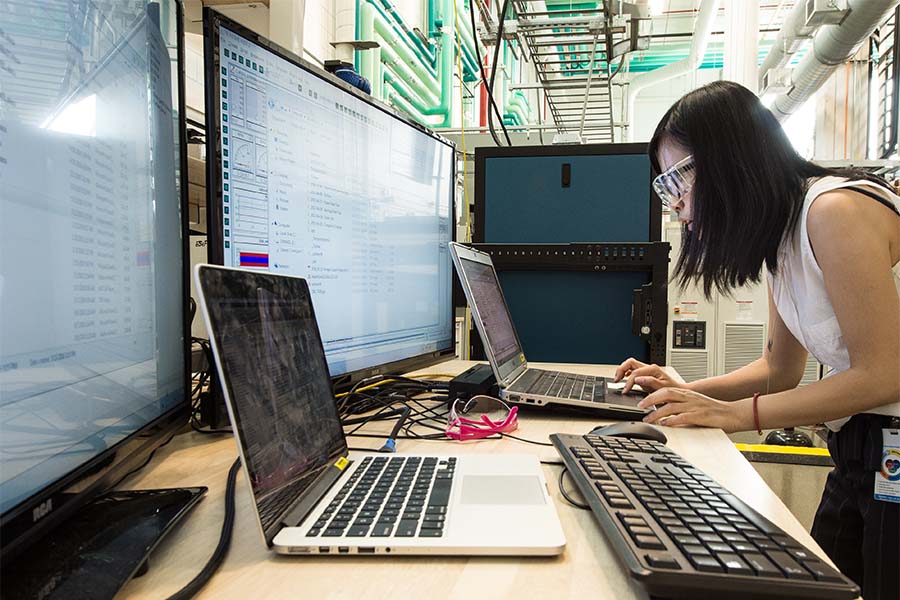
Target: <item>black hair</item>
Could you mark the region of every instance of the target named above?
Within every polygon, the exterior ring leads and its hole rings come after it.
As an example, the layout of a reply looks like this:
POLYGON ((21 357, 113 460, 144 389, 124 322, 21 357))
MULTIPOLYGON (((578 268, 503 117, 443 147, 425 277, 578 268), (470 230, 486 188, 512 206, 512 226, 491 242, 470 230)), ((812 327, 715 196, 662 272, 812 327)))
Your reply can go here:
POLYGON ((673 142, 692 154, 696 172, 692 193, 692 229, 683 228, 681 253, 675 268, 675 278, 682 287, 691 282, 701 282, 706 297, 710 297, 713 289, 725 293, 750 281, 759 282, 763 264, 773 273, 777 273, 777 254, 782 241, 792 237, 801 213, 810 178, 833 175, 855 179, 873 180, 891 190, 887 182, 858 170, 825 168, 804 159, 795 150, 776 118, 750 90, 734 82, 716 81, 686 94, 669 109, 658 124, 648 149, 654 172, 662 172, 657 156, 662 141, 673 142))

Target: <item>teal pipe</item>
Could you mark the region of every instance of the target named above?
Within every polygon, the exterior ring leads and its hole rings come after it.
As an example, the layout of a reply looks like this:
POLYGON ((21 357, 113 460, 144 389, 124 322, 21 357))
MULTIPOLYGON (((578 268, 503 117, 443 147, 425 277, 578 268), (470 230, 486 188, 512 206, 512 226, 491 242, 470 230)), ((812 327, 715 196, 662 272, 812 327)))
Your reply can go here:
POLYGON ((389 93, 388 98, 389 102, 416 121, 428 128, 429 124, 427 118, 417 112, 401 97, 397 94, 389 93))
MULTIPOLYGON (((435 51, 425 45, 421 39, 413 32, 408 28, 400 15, 390 0, 380 0, 380 2, 386 12, 390 14, 401 29, 405 37, 415 45, 431 65, 436 65, 437 55, 435 51)), ((374 0, 367 0, 373 3, 374 0)))
MULTIPOLYGON (((397 41, 397 35, 381 14, 379 14, 373 5, 367 3, 360 6, 360 32, 364 39, 371 37, 379 37, 385 42, 382 46, 382 56, 397 66, 398 74, 415 89, 421 87, 423 100, 436 102, 441 92, 440 87, 435 78, 407 46, 401 43, 392 43, 397 41)), ((374 70, 370 64, 366 73, 361 73, 367 77, 374 77, 374 70)), ((363 60, 362 67, 367 64, 363 60)))
POLYGON ((384 68, 392 70, 396 75, 400 79, 406 83, 412 91, 426 103, 433 106, 439 102, 439 92, 437 82, 433 79, 423 80, 416 75, 406 62, 399 57, 391 46, 386 45, 382 47, 382 55, 385 57, 382 61, 384 68))
POLYGON ((441 100, 440 105, 435 108, 435 112, 425 114, 435 114, 444 116, 438 127, 450 127, 452 121, 450 112, 452 104, 453 80, 452 76, 453 68, 453 61, 455 52, 454 43, 456 34, 455 27, 455 19, 450 18, 453 14, 453 0, 442 0, 442 18, 443 24, 441 31, 440 66, 441 100))
POLYGON ((384 82, 398 94, 419 113, 423 115, 436 115, 434 103, 428 103, 422 100, 420 96, 411 89, 406 82, 401 79, 392 71, 388 65, 385 65, 383 75, 384 82))
POLYGON ((420 51, 421 41, 413 35, 413 41, 404 32, 405 24, 398 23, 391 18, 384 8, 377 3, 376 0, 368 0, 365 6, 369 6, 376 11, 380 18, 375 21, 381 21, 384 28, 393 31, 394 35, 389 38, 391 40, 402 46, 424 66, 433 77, 437 76, 434 60, 430 58, 428 54, 420 51))

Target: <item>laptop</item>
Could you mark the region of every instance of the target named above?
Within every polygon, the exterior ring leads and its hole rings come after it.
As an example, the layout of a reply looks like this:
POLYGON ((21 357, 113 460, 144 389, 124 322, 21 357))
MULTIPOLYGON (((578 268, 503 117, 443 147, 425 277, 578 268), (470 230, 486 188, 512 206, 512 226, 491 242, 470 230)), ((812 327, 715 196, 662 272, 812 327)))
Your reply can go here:
POLYGON ((565 538, 537 457, 502 453, 431 456, 349 452, 332 391, 325 355, 307 282, 301 278, 198 264, 194 276, 227 408, 265 543, 278 553, 296 555, 351 554, 492 555, 558 555, 564 550, 565 538))
POLYGON ((450 241, 451 256, 499 388, 500 397, 512 404, 552 408, 557 407, 575 408, 592 412, 604 417, 633 419, 649 412, 636 406, 646 393, 637 388, 633 393, 621 394, 621 385, 614 384, 612 379, 566 372, 529 368, 500 286, 498 277, 489 254, 450 241))

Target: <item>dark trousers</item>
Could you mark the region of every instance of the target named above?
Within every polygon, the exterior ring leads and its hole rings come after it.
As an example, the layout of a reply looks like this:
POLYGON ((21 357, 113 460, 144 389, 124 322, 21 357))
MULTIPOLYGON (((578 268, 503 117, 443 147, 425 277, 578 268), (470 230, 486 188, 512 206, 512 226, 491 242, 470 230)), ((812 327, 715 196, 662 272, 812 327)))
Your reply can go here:
POLYGON ((892 418, 866 414, 855 415, 838 433, 830 432, 828 446, 836 467, 829 474, 811 532, 812 536, 834 562, 839 569, 859 585, 865 600, 900 600, 900 504, 874 500, 874 477, 880 468, 882 452, 882 429, 890 426, 892 418))

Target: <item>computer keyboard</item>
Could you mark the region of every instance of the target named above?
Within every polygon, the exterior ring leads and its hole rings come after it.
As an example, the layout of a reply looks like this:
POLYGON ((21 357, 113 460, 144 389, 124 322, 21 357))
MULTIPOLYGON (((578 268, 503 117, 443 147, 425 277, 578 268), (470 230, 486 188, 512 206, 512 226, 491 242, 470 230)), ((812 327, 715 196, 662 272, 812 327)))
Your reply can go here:
POLYGON ((596 376, 583 375, 554 371, 549 371, 529 368, 510 386, 508 391, 561 398, 588 401, 603 402, 606 396, 607 387, 605 378, 596 376))
POLYGON ((453 457, 444 458, 430 457, 366 457, 350 479, 344 485, 319 518, 307 532, 307 536, 338 537, 442 537, 457 459, 453 457))
POLYGON ((650 595, 671 598, 787 598, 848 599, 858 597, 860 590, 854 583, 670 449, 660 442, 610 437, 553 434, 550 438, 619 558, 650 595))

